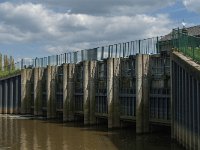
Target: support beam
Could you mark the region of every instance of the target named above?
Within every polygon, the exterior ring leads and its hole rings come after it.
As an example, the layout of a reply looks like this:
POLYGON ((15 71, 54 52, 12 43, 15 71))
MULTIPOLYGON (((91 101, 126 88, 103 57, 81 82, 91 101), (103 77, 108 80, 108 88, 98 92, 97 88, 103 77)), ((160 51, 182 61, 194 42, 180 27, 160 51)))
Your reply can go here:
POLYGON ((83 100, 84 104, 83 102, 84 119, 84 125, 88 125, 89 124, 90 112, 90 102, 89 95, 90 91, 88 90, 90 90, 89 85, 89 61, 84 61, 83 64, 83 100))
POLYGON ((3 112, 3 102, 2 104, 3 100, 2 102, 3 98, 3 94, 2 91, 3 93, 2 88, 2 79, 0 82, 0 114, 4 113, 3 112))
POLYGON ((21 74, 21 114, 30 114, 31 112, 31 84, 32 70, 30 69, 22 69, 21 74))
POLYGON ((4 97, 3 102, 4 100, 3 104, 4 103, 3 113, 6 114, 8 113, 8 82, 6 79, 4 82, 4 97))
POLYGON ((39 116, 37 115, 42 115, 42 80, 41 82, 42 78, 42 74, 44 70, 41 68, 34 68, 34 115, 39 116))
POLYGON ((136 57, 136 133, 145 133, 149 132, 149 57, 150 59, 149 55, 139 54, 136 57))
POLYGON ((119 75, 119 71, 120 59, 116 58, 111 58, 107 60, 107 92, 108 110, 108 128, 112 128, 119 127, 120 125, 120 120, 119 122, 120 117, 119 110, 119 75))
POLYGON ((95 79, 96 81, 95 77, 97 66, 97 61, 90 61, 89 74, 90 74, 89 77, 89 91, 90 107, 90 125, 96 124, 95 109, 95 94, 96 92, 95 79))
POLYGON ((50 119, 51 117, 51 66, 48 65, 47 68, 47 74, 46 78, 47 76, 46 83, 46 87, 47 85, 46 89, 47 89, 46 93, 47 97, 46 95, 47 101, 47 118, 50 119))
POLYGON ((15 99, 14 103, 15 103, 14 113, 17 114, 19 113, 19 77, 18 75, 15 79, 15 90, 14 88, 15 92, 15 99))
POLYGON ((10 83, 9 89, 10 93, 9 96, 10 94, 9 98, 10 102, 9 105, 10 103, 9 108, 10 109, 9 112, 11 114, 15 113, 14 112, 14 108, 13 95, 13 82, 14 78, 10 78, 9 83, 10 81, 9 85, 10 83))
POLYGON ((120 58, 114 58, 113 61, 113 68, 114 66, 113 71, 114 71, 113 74, 113 123, 112 127, 117 128, 115 127, 120 127, 120 108, 119 93, 119 82, 120 76, 119 78, 120 72, 120 58))
POLYGON ((68 104, 67 106, 68 102, 67 104, 68 91, 68 87, 67 89, 68 85, 68 79, 67 81, 68 77, 68 64, 63 64, 63 121, 67 121, 67 118, 68 112, 67 108, 68 104))
POLYGON ((56 108, 55 101, 56 97, 55 88, 55 81, 56 69, 57 71, 56 66, 47 66, 47 117, 48 119, 52 119, 56 117, 56 108))
POLYGON ((107 94, 108 110, 108 128, 112 128, 113 126, 113 60, 114 59, 110 58, 108 59, 107 60, 107 94))

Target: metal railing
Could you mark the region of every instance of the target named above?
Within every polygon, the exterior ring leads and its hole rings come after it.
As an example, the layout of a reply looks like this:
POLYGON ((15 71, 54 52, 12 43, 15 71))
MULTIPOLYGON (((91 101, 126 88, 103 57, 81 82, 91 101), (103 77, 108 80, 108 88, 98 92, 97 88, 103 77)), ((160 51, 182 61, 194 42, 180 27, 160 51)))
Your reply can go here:
POLYGON ((159 49, 159 40, 163 37, 153 37, 155 38, 150 38, 146 39, 133 41, 115 44, 84 50, 74 52, 70 52, 58 55, 54 55, 41 58, 27 59, 21 59, 21 61, 15 63, 15 68, 20 70, 26 68, 42 67, 46 67, 48 65, 53 65, 51 66, 57 65, 61 65, 64 63, 76 63, 87 60, 102 60, 107 58, 111 58, 128 57, 131 55, 136 55, 137 53, 146 54, 156 54, 160 52, 159 49))
POLYGON ((183 29, 179 29, 179 28, 177 29, 173 29, 172 35, 173 47, 176 50, 181 52, 185 55, 190 57, 195 61, 199 63, 200 63, 200 38, 198 37, 193 36, 189 35, 188 36, 187 30, 183 29))

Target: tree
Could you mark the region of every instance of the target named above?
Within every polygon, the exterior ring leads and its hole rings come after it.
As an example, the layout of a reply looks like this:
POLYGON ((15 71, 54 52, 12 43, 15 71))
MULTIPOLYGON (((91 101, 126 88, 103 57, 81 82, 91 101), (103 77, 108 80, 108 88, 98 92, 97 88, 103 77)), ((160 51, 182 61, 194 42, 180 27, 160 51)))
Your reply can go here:
POLYGON ((0 52, 0 71, 2 71, 2 54, 0 52))

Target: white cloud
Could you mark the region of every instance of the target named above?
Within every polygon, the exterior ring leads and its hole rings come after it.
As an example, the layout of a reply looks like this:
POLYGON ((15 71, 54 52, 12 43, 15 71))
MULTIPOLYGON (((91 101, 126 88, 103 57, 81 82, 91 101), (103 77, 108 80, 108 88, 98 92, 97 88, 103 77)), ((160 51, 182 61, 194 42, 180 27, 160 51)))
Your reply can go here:
MULTIPOLYGON (((145 38, 159 35, 163 35, 169 32, 171 28, 172 23, 168 16, 168 15, 161 14, 154 16, 149 15, 145 14, 125 15, 108 16, 98 15, 99 16, 88 14, 72 14, 69 12, 64 13, 54 11, 46 7, 42 4, 24 3, 26 4, 15 4, 6 2, 8 3, 0 3, 0 43, 20 43, 26 44, 33 43, 42 45, 45 50, 51 53, 57 53, 62 52, 65 50, 72 50, 85 49, 90 47, 94 47, 103 44, 112 43, 122 41, 127 41, 135 39, 145 38)), ((144 0, 139 3, 144 3, 144 0)))
MULTIPOLYGON (((104 14, 111 15, 122 15, 120 14, 127 15, 132 15, 140 13, 144 13, 148 12, 148 13, 152 12, 156 10, 172 4, 173 2, 174 4, 174 0, 167 0, 163 1, 159 0, 61 0, 57 1, 53 0, 43 0, 42 3, 49 6, 53 8, 57 8, 65 11, 69 10, 73 13, 77 13, 95 15, 100 15, 104 14)), ((41 2, 40 0, 36 0, 36 2, 41 2)))
POLYGON ((194 11, 200 13, 200 1, 198 0, 183 0, 183 3, 188 10, 194 11))

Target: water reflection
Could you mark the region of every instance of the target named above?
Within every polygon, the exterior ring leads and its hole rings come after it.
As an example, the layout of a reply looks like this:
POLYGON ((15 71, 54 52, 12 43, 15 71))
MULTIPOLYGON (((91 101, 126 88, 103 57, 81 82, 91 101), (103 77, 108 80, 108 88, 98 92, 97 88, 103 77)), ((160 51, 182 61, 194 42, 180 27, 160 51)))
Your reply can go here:
POLYGON ((10 116, 0 115, 0 149, 10 149, 17 150, 15 149, 25 150, 29 150, 33 149, 42 150, 48 149, 49 150, 95 150, 102 150, 106 149, 113 150, 159 150, 184 150, 174 143, 172 143, 170 139, 170 135, 150 135, 136 136, 134 130, 128 130, 126 129, 108 132, 106 128, 88 128, 78 125, 71 123, 64 124, 56 122, 49 122, 42 120, 35 120, 31 119, 19 118, 10 116))

